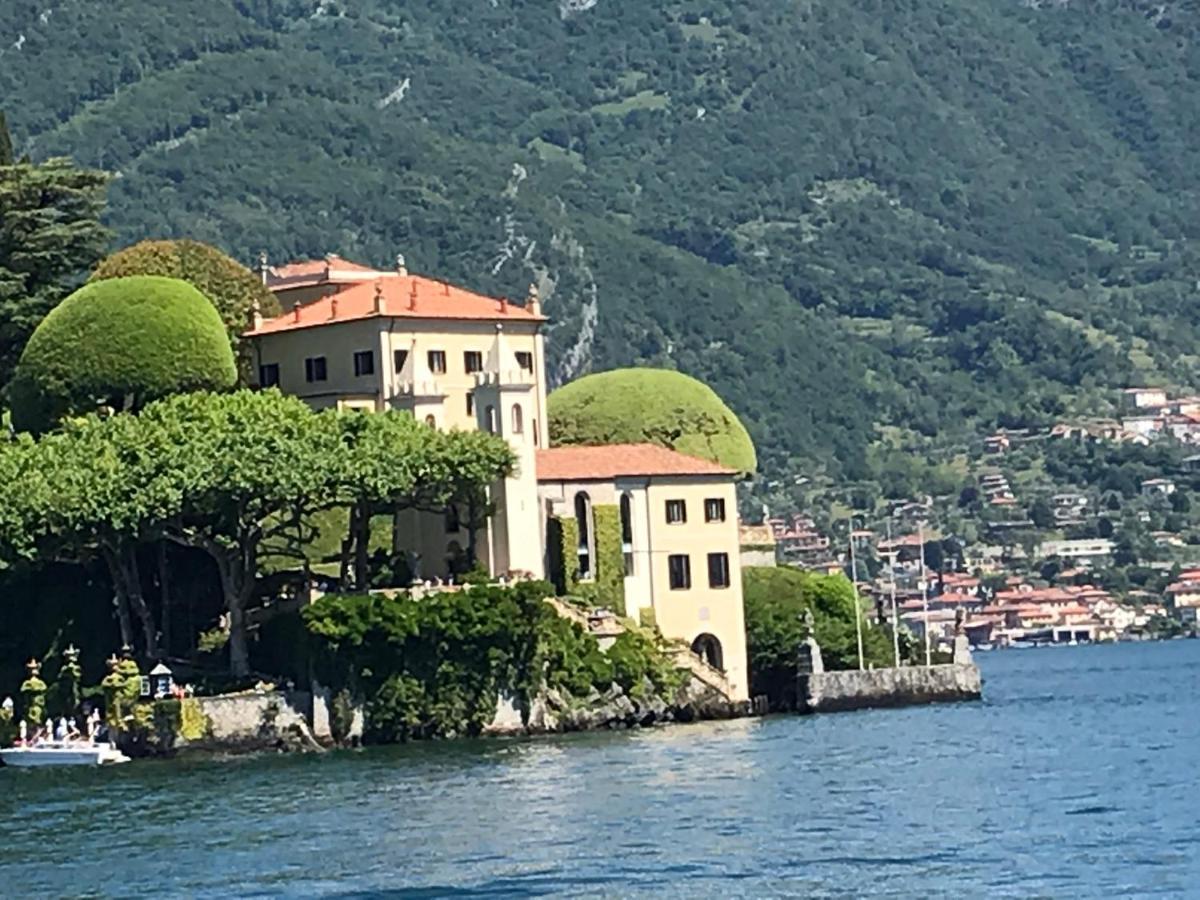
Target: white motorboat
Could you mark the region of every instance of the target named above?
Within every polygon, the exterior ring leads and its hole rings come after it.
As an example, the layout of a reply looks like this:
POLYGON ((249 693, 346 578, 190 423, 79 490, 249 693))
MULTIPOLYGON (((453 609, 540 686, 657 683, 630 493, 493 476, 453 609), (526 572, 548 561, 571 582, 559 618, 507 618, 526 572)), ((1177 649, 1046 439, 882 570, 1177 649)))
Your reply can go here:
POLYGON ((0 758, 5 766, 19 767, 72 766, 90 766, 109 765, 129 762, 129 758, 110 744, 94 744, 82 741, 55 741, 15 747, 0 750, 0 758))

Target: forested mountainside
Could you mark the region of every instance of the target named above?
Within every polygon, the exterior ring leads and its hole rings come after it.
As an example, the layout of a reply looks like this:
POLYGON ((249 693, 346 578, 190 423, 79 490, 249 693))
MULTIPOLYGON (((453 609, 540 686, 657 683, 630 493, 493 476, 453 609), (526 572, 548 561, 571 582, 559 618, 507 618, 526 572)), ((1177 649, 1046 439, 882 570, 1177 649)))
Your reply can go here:
POLYGON ((191 0, 158 4, 146 0, 12 0, 0 6, 0 94, 20 151, 39 159, 60 153, 115 172, 108 217, 122 244, 146 236, 188 236, 217 244, 249 263, 265 248, 276 261, 332 251, 385 266, 401 251, 412 268, 518 298, 537 279, 556 322, 551 339, 554 378, 633 363, 676 367, 710 382, 747 421, 768 473, 819 465, 840 476, 869 477, 896 447, 1107 407, 1114 387, 1144 381, 1193 385, 1200 359, 1196 354, 1200 145, 1198 14, 1192 3, 983 0, 793 0, 649 2, 645 0, 191 0))

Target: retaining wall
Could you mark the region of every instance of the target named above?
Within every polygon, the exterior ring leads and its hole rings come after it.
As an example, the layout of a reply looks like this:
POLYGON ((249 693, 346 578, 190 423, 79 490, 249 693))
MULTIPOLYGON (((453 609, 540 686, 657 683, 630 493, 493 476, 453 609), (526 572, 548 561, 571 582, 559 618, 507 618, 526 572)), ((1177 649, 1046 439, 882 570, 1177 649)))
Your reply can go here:
POLYGON ((887 707, 976 700, 982 696, 982 682, 979 670, 973 663, 935 666, 825 672, 799 676, 798 695, 802 698, 805 712, 832 712, 868 708, 887 707))

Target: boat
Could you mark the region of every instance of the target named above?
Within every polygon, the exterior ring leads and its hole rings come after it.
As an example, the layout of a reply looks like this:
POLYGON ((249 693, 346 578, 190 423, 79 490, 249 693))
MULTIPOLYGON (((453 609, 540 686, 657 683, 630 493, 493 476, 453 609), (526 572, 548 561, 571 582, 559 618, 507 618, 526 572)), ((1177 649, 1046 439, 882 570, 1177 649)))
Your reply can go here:
POLYGON ((0 750, 0 759, 6 767, 86 766, 110 765, 130 762, 129 758, 108 743, 94 744, 83 741, 52 741, 23 746, 19 746, 0 750))

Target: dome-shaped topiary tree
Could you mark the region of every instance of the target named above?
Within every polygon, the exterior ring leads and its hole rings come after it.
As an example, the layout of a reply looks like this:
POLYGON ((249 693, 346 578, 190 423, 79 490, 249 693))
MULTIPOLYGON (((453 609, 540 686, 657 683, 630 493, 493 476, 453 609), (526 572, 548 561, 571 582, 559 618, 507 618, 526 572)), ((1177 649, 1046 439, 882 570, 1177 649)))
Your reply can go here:
POLYGON ((614 443, 652 443, 719 463, 747 475, 756 469, 756 452, 749 435, 738 418, 709 386, 677 371, 645 368, 630 368, 589 375, 555 390, 547 400, 551 443, 555 445, 594 445, 614 443))
POLYGON ((219 315, 207 298, 187 282, 163 277, 139 276, 88 283, 52 310, 33 333, 17 365, 11 388, 13 427, 38 433, 53 427, 65 416, 93 411, 102 405, 127 411, 169 394, 198 390, 225 390, 235 386, 237 375, 233 354, 219 315))
POLYGON ((279 315, 280 307, 274 295, 263 285, 259 276, 216 248, 194 240, 179 239, 175 240, 145 240, 116 252, 101 262, 91 276, 90 281, 137 275, 154 275, 179 279, 190 283, 209 299, 217 309, 235 347, 240 334, 249 327, 253 309, 256 304, 265 317, 279 315))

